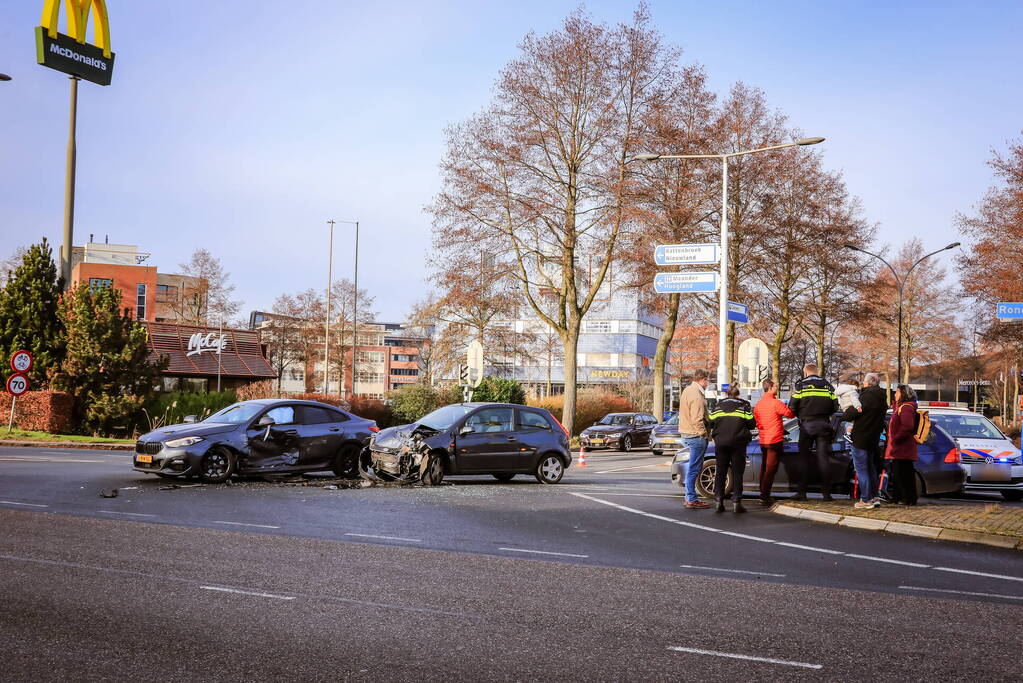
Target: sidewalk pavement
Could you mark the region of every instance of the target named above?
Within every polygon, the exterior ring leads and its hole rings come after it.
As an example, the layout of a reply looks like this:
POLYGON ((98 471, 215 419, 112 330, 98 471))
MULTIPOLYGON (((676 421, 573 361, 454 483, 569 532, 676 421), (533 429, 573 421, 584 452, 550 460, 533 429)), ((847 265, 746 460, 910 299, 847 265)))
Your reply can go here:
POLYGON ((117 451, 134 451, 134 444, 114 443, 108 443, 100 442, 94 443, 71 441, 65 441, 51 442, 24 440, 6 440, 0 439, 0 446, 15 447, 28 447, 62 449, 114 450, 117 451))
POLYGON ((922 499, 917 506, 884 505, 879 508, 864 510, 854 509, 852 499, 829 502, 817 501, 780 501, 772 507, 772 512, 808 520, 857 528, 891 532, 923 537, 974 543, 1023 550, 1023 508, 995 503, 932 503, 922 499))

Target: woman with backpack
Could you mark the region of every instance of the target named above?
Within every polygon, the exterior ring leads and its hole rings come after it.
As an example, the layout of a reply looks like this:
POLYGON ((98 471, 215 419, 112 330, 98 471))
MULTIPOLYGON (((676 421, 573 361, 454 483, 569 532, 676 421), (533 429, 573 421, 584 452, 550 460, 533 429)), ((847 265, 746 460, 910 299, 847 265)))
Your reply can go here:
POLYGON ((895 394, 891 418, 888 425, 885 458, 888 462, 891 473, 891 483, 895 489, 891 501, 900 505, 916 505, 918 497, 914 462, 918 460, 917 448, 918 444, 915 437, 917 425, 917 398, 913 389, 904 384, 898 384, 895 394))

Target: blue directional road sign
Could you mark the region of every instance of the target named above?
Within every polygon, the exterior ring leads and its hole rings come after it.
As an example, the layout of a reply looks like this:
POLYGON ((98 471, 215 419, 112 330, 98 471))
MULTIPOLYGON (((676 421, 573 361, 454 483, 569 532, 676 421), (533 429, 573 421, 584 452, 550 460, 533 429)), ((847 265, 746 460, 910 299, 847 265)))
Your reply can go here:
POLYGON ((671 265, 709 265, 719 263, 718 250, 718 244, 704 244, 656 245, 654 257, 656 265, 664 266, 671 265))
POLYGON ((997 304, 997 318, 1001 320, 1023 320, 1023 303, 1002 302, 997 304))
POLYGON ((748 323, 749 315, 749 310, 748 306, 729 301, 727 304, 727 321, 744 324, 748 323))
POLYGON ((669 273, 657 273, 655 277, 655 292, 660 293, 688 293, 715 292, 718 288, 718 274, 714 272, 673 272, 669 273))

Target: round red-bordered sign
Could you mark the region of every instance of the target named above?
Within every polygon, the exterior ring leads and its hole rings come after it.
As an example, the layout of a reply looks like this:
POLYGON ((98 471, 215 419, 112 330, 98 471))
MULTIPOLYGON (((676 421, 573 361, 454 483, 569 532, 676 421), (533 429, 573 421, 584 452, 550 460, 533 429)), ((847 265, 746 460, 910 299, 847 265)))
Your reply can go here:
POLYGON ((11 356, 10 363, 11 368, 17 373, 25 373, 29 371, 33 364, 33 358, 31 353, 26 350, 18 350, 11 356))
POLYGON ((6 388, 9 393, 16 397, 23 395, 29 390, 29 380, 24 374, 14 374, 9 377, 6 384, 6 388))

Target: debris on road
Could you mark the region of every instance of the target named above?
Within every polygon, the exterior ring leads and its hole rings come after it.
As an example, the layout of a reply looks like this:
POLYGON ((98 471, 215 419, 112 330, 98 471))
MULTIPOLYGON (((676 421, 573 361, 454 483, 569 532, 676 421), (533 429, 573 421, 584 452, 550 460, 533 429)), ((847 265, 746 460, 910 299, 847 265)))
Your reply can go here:
POLYGON ((198 487, 205 488, 206 484, 188 484, 184 485, 174 484, 163 486, 159 487, 159 490, 170 490, 188 488, 196 488, 198 487))
POLYGON ((113 488, 111 489, 103 489, 100 493, 101 497, 106 498, 116 498, 118 495, 118 488, 113 488))

